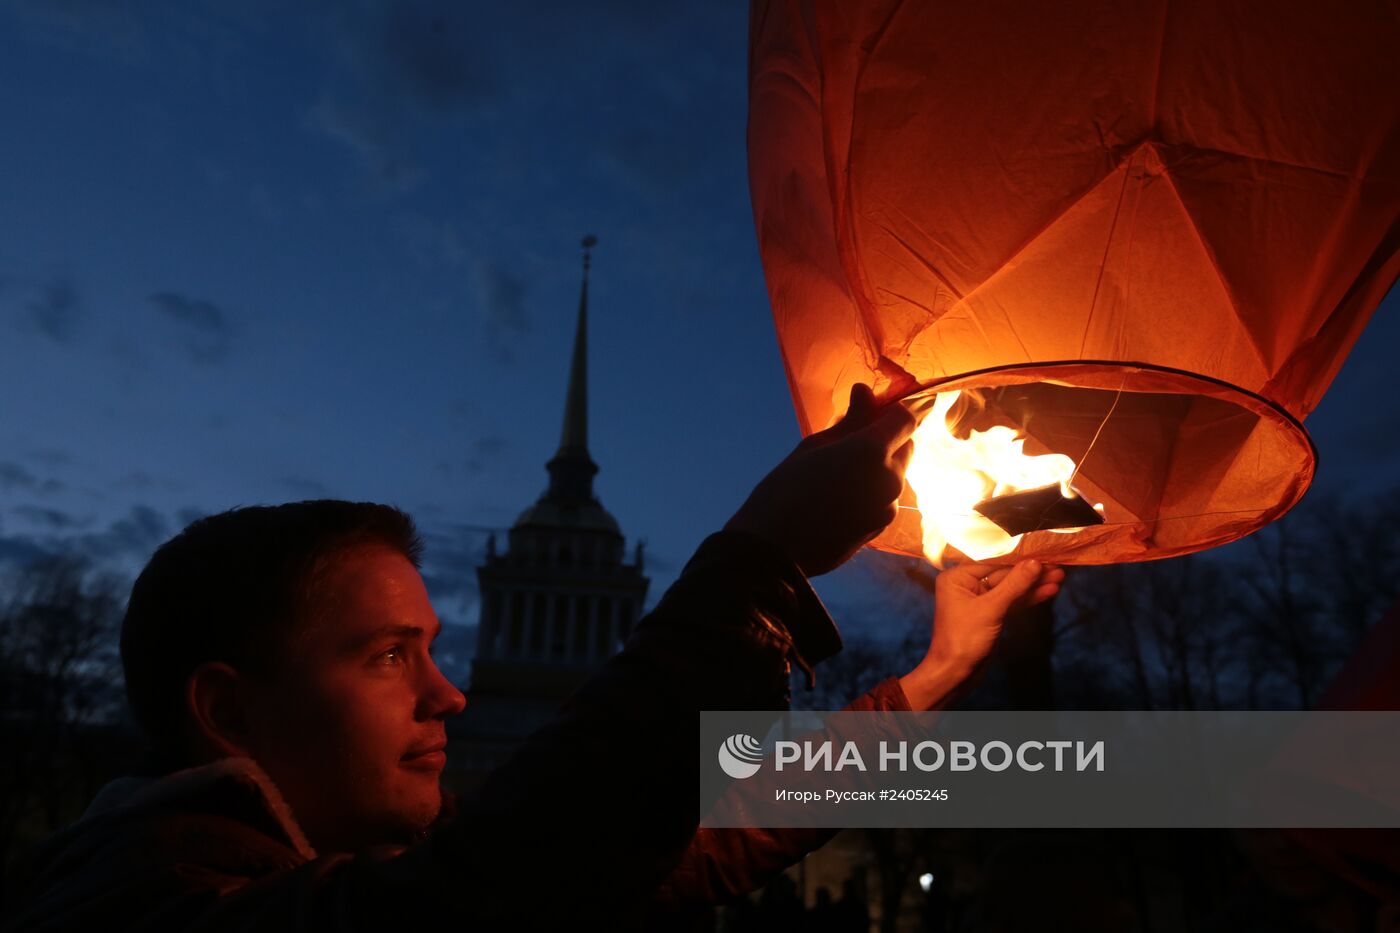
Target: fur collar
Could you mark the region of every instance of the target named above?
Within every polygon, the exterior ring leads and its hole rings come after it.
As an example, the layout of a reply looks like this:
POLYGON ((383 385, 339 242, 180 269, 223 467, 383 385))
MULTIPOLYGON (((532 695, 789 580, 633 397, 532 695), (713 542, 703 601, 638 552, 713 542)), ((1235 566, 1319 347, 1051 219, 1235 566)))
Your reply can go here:
POLYGON ((249 758, 229 757, 204 765, 175 772, 158 778, 140 777, 124 777, 111 781, 100 790, 86 811, 81 822, 120 811, 167 805, 183 799, 235 790, 242 798, 251 796, 253 805, 263 811, 292 847, 307 860, 316 859, 316 852, 310 844, 285 799, 272 780, 256 762, 249 758))

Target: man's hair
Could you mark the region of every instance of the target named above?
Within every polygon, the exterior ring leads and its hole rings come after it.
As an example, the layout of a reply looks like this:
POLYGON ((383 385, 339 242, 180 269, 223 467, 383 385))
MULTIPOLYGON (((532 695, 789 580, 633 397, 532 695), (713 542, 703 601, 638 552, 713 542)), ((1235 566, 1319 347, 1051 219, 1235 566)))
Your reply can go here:
POLYGON ((386 547, 418 566, 422 544, 411 518, 392 506, 334 500, 312 500, 281 505, 238 508, 200 519, 158 548, 134 584, 122 626, 120 649, 130 710, 151 745, 153 769, 164 770, 186 765, 184 696, 189 675, 202 663, 220 661, 257 677, 272 673, 291 639, 315 614, 318 581, 335 558, 365 547, 386 547))

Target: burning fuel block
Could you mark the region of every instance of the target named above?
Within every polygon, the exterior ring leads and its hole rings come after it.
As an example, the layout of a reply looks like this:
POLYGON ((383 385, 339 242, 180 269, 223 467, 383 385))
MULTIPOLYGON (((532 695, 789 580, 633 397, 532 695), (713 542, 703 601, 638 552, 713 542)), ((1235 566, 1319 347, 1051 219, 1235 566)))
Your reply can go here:
POLYGON ((1104 519, 1089 503, 1079 496, 1065 498, 1058 483, 987 499, 973 506, 976 511, 1013 536, 1035 531, 1082 527, 1103 524, 1104 519))

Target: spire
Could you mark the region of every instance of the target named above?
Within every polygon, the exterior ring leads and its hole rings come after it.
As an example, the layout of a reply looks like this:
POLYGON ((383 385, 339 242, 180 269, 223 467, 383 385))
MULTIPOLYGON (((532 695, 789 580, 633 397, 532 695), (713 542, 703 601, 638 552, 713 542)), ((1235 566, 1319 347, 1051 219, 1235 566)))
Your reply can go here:
POLYGON ((598 240, 591 234, 583 238, 583 275, 579 307, 560 444, 554 457, 547 466, 551 476, 549 496, 592 499, 592 478, 598 469, 589 456, 587 441, 587 303, 591 250, 598 240))
POLYGON ((591 261, 590 251, 597 239, 590 234, 583 239, 583 274, 580 299, 562 432, 558 456, 573 449, 587 453, 587 314, 588 280, 591 261))

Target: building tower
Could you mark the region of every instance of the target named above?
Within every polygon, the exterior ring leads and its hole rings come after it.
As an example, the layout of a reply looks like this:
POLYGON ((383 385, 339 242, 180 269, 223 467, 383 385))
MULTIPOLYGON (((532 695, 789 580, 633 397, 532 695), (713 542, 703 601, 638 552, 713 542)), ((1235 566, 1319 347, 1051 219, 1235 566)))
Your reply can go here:
POLYGON ((593 479, 598 470, 588 450, 587 372, 587 323, 590 252, 597 240, 590 235, 583 240, 583 280, 559 448, 546 466, 550 482, 541 497, 521 514, 509 532, 508 549, 500 554, 493 534, 485 562, 477 568, 481 610, 466 713, 456 720, 453 770, 462 768, 478 774, 500 763, 519 742, 550 717, 561 701, 621 647, 642 609, 649 581, 643 574, 642 544, 638 543, 631 563, 624 563, 624 538, 618 525, 593 493, 593 479))

